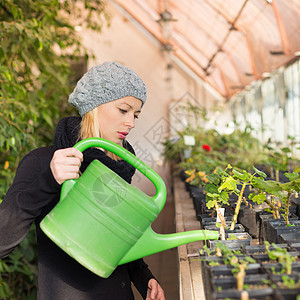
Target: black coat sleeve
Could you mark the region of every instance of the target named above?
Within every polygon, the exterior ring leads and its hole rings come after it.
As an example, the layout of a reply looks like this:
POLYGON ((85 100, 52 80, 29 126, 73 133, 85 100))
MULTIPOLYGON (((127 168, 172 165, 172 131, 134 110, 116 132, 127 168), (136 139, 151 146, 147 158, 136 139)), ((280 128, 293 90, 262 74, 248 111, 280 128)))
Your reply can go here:
POLYGON ((49 148, 41 148, 33 151, 25 156, 21 161, 17 169, 16 175, 13 182, 0 206, 0 258, 4 258, 25 238, 32 224, 40 215, 43 208, 56 198, 60 191, 60 185, 55 181, 50 168, 50 163, 53 153, 49 148))
POLYGON ((132 262, 128 264, 129 268, 129 272, 131 280, 137 289, 144 299, 146 298, 148 283, 151 278, 155 278, 149 269, 147 264, 145 263, 143 259, 139 259, 137 260, 132 262))

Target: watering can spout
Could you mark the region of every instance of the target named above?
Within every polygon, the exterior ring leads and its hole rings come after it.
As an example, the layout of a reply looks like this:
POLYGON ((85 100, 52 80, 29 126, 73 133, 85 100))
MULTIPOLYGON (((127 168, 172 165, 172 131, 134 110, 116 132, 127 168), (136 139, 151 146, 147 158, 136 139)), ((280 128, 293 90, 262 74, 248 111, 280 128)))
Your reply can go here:
POLYGON ((195 230, 186 232, 182 232, 169 234, 159 234, 153 231, 151 225, 140 238, 137 242, 127 253, 121 260, 118 265, 120 265, 160 252, 185 244, 197 241, 204 240, 217 240, 219 237, 219 231, 199 230, 195 230))

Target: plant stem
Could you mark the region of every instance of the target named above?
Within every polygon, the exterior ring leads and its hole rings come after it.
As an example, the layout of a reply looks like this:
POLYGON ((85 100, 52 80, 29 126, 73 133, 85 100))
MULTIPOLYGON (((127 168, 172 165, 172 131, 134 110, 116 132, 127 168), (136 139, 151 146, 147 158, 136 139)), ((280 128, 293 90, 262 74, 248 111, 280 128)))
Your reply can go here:
POLYGON ((285 266, 285 273, 289 275, 293 274, 292 273, 292 262, 291 258, 288 253, 287 255, 281 258, 278 259, 279 263, 281 263, 284 268, 285 266))
POLYGON ((243 182, 242 188, 239 194, 239 195, 235 209, 235 211, 231 225, 230 230, 234 230, 240 208, 242 202, 243 196, 244 191, 247 184, 246 181, 244 184, 243 182))
POLYGON ((275 172, 275 177, 276 181, 280 182, 279 181, 279 171, 277 168, 275 172))
POLYGON ((238 272, 236 277, 237 279, 237 288, 240 292, 241 291, 244 289, 244 283, 245 273, 246 275, 245 271, 246 265, 244 264, 240 264, 239 267, 239 272, 238 272))
POLYGON ((271 207, 269 208, 271 208, 274 219, 280 219, 280 217, 278 209, 275 204, 274 200, 274 196, 272 194, 271 196, 271 201, 268 200, 266 196, 265 202, 271 207))
POLYGON ((289 209, 290 203, 291 192, 288 192, 287 197, 286 195, 286 200, 284 212, 284 219, 286 223, 286 225, 289 225, 290 223, 288 217, 289 213, 289 209))
POLYGON ((225 240, 225 230, 226 224, 225 219, 222 214, 221 212, 218 204, 216 200, 215 202, 215 206, 217 214, 221 222, 220 232, 220 236, 221 240, 225 240))
MULTIPOLYGON (((275 211, 276 219, 280 219, 280 216, 278 204, 277 206, 275 200, 274 201, 275 211)), ((275 196, 274 197, 275 199, 275 196)))
POLYGON ((241 292, 241 300, 249 300, 249 295, 248 291, 245 291, 245 290, 241 292))
POLYGON ((274 170, 272 166, 270 168, 270 175, 271 179, 274 179, 274 170))

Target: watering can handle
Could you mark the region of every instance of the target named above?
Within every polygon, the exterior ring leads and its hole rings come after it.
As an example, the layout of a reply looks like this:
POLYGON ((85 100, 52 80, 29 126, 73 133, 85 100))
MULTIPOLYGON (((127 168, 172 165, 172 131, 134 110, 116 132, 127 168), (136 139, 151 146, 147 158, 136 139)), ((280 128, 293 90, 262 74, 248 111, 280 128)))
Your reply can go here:
POLYGON ((94 137, 95 138, 88 138, 81 141, 74 145, 74 147, 82 152, 87 149, 91 147, 99 147, 109 151, 115 154, 129 163, 133 166, 149 179, 154 185, 156 189, 156 194, 152 198, 158 207, 160 212, 165 204, 166 196, 166 188, 164 182, 160 176, 147 165, 142 161, 130 152, 124 148, 112 142, 102 138, 98 138, 94 137))

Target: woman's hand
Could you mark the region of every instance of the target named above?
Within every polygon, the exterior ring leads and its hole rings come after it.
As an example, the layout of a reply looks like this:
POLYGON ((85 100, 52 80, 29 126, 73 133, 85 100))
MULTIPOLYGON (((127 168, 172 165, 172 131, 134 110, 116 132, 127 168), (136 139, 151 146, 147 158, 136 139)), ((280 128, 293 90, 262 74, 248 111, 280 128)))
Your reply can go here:
POLYGON ((83 160, 83 156, 82 152, 72 147, 70 148, 60 149, 54 152, 54 154, 50 163, 50 168, 55 179, 60 185, 65 181, 69 179, 77 179, 79 176, 79 171, 81 164, 83 160))
POLYGON ((148 284, 148 288, 147 293, 146 300, 165 300, 165 297, 164 292, 160 285, 159 284, 156 280, 152 278, 152 279, 149 280, 148 284))

